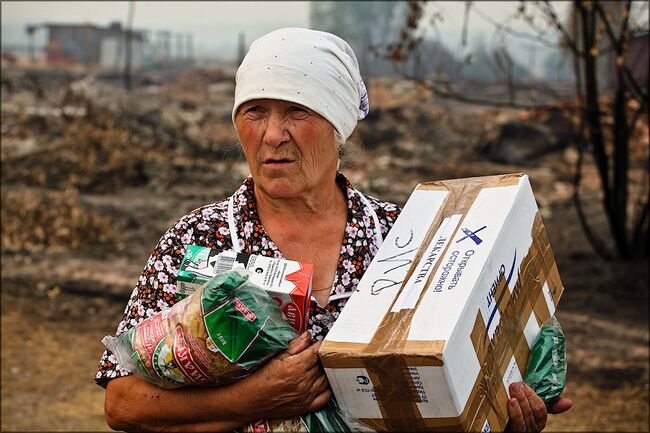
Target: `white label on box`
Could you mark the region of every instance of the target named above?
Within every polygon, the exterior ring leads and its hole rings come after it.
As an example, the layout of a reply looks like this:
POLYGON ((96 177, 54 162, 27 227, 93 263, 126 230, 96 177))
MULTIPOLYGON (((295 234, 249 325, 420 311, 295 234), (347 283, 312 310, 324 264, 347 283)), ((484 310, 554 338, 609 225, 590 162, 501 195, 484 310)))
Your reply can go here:
POLYGON ((518 192, 519 185, 502 187, 485 188, 480 191, 463 221, 425 293, 421 302, 413 317, 409 334, 409 340, 448 340, 473 289, 506 219, 518 192))
POLYGON ((325 368, 325 372, 333 390, 336 390, 337 402, 345 414, 354 419, 365 418, 383 418, 377 401, 372 382, 366 369, 362 368, 325 368))
POLYGON ((527 322, 524 329, 524 335, 528 344, 529 348, 532 348, 539 333, 540 327, 535 316, 534 312, 531 312, 527 322))
POLYGON ((432 271, 435 267, 455 230, 463 214, 455 214, 450 217, 444 219, 422 256, 418 264, 398 298, 392 307, 391 312, 397 312, 403 309, 413 309, 416 305, 422 291, 432 271))
POLYGON ((509 398, 510 398, 510 392, 509 387, 511 383, 524 381, 519 367, 514 355, 513 355, 506 369, 505 373, 503 377, 503 383, 509 398))
POLYGON ((427 366, 423 367, 409 367, 412 379, 421 401, 416 404, 423 418, 449 417, 457 417, 462 411, 455 407, 454 400, 449 390, 450 386, 445 376, 446 374, 443 366, 427 366))
POLYGON ((553 315, 555 311, 555 306, 551 292, 547 282, 545 282, 543 286, 542 291, 544 295, 544 298, 547 304, 547 306, 549 310, 550 316, 554 316, 553 315))
POLYGON ((268 290, 277 290, 286 285, 285 275, 299 269, 297 262, 292 269, 287 269, 289 262, 270 257, 262 256, 251 256, 247 265, 247 269, 250 273, 250 277, 251 282, 260 285, 268 290))
POLYGON ((371 264, 366 271, 357 288, 357 292, 351 296, 344 309, 326 337, 326 340, 362 343, 369 343, 395 297, 431 223, 437 214, 449 191, 427 190, 415 190, 409 199, 371 264))

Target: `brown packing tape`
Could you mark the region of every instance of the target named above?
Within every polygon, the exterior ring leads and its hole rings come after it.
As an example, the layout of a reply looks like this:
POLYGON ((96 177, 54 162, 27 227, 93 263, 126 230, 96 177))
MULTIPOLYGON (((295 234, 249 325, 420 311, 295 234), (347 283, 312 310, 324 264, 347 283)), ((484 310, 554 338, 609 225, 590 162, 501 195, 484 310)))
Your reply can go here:
MULTIPOLYGON (((505 276, 500 280, 496 292, 496 299, 502 298, 499 308, 501 316, 508 319, 501 323, 499 332, 492 344, 484 337, 487 332, 481 312, 477 314, 471 337, 482 371, 477 378, 463 413, 455 419, 445 419, 447 425, 454 424, 457 430, 480 431, 487 417, 493 430, 504 429, 507 418, 507 394, 501 380, 513 355, 521 368, 525 369, 529 349, 523 333, 523 329, 532 310, 532 303, 541 298, 544 303, 541 287, 549 270, 543 265, 535 267, 537 272, 531 272, 535 258, 545 250, 539 241, 522 263, 520 270, 530 269, 530 272, 524 272, 511 296, 505 284, 505 276), (522 286, 527 289, 522 292, 522 286)), ((560 285, 557 290, 558 300, 562 290, 560 285)), ((428 419, 425 424, 429 425, 428 419)))
POLYGON ((546 302, 543 296, 536 299, 532 307, 539 326, 540 326, 550 317, 550 313, 546 302))
POLYGON ((416 404, 420 400, 411 376, 406 361, 401 355, 396 353, 375 358, 371 368, 366 367, 369 376, 372 383, 379 408, 382 414, 388 431, 424 431, 423 421, 416 404))
MULTIPOLYGON (((442 340, 435 340, 433 341, 406 341, 403 346, 403 351, 410 354, 411 353, 434 356, 440 356, 443 352, 446 341, 442 340)), ((440 364, 438 365, 443 365, 439 359, 440 364)))
MULTIPOLYGON (((491 404, 482 406, 480 412, 471 426, 470 430, 480 430, 485 418, 492 418, 491 427, 499 429, 503 427, 507 418, 505 388, 499 383, 513 355, 521 369, 525 369, 529 351, 523 332, 533 304, 538 305, 540 300, 547 307, 541 288, 554 268, 556 276, 558 269, 554 266, 549 270, 548 261, 538 259, 551 249, 547 238, 538 229, 541 223, 538 213, 535 220, 532 233, 534 237, 533 246, 520 266, 520 277, 513 290, 512 297, 499 305, 500 314, 509 320, 502 320, 499 325, 501 329, 492 344, 485 345, 486 326, 479 311, 476 319, 471 338, 481 365, 483 386, 477 382, 473 388, 486 390, 487 400, 491 404), (495 424, 494 415, 499 414, 499 424, 495 424), (498 365, 497 371, 494 371, 494 365, 498 365)), ((503 276, 497 288, 496 298, 508 296, 503 276)), ((561 285, 554 286, 558 301, 562 291, 561 285)))
MULTIPOLYGON (((529 256, 521 263, 518 287, 524 285, 530 290, 522 292, 515 287, 512 298, 503 278, 499 285, 498 296, 504 295, 499 310, 503 316, 515 318, 509 326, 504 323, 493 344, 477 344, 476 335, 485 335, 485 325, 479 312, 474 328, 472 340, 481 366, 481 372, 477 378, 467 403, 460 416, 447 418, 422 419, 416 404, 419 399, 407 367, 417 365, 430 365, 427 359, 439 360, 443 351, 445 342, 433 342, 430 346, 421 342, 408 342, 407 337, 414 310, 404 310, 397 313, 387 313, 370 343, 362 348, 351 346, 347 343, 334 343, 326 341, 321 348, 328 360, 320 356, 326 366, 342 367, 344 357, 355 357, 368 371, 375 388, 383 419, 360 419, 362 423, 376 430, 405 430, 414 431, 435 429, 443 431, 480 430, 487 417, 493 430, 503 429, 507 420, 507 395, 501 381, 506 368, 513 355, 523 370, 528 354, 528 348, 522 331, 538 300, 544 301, 541 287, 547 278, 554 301, 558 302, 563 290, 546 235, 538 213, 535 218, 532 233, 534 240, 529 256), (333 356, 336 349, 347 352, 344 356, 333 356), (421 356, 413 357, 418 352, 421 356)), ((400 288, 401 292, 444 217, 457 213, 466 213, 481 188, 517 184, 521 175, 507 175, 488 178, 477 178, 472 187, 464 181, 454 181, 430 182, 419 185, 417 189, 446 190, 450 192, 440 212, 429 228, 425 238, 400 288)), ((430 278, 435 274, 438 264, 431 272, 430 278)), ((543 313, 536 310, 536 315, 543 313)))
POLYGON ((367 427, 373 430, 380 432, 389 431, 385 423, 383 418, 361 418, 357 420, 367 427))
POLYGON ((345 354, 337 354, 335 355, 331 354, 329 355, 319 355, 322 366, 327 369, 331 369, 356 368, 365 368, 365 365, 362 359, 353 355, 345 354))
MULTIPOLYGON (((363 360, 369 358, 364 356, 363 358, 348 354, 339 354, 335 355, 327 355, 320 360, 324 368, 334 369, 339 368, 366 368, 367 364, 363 360)), ((406 360, 409 367, 439 367, 443 365, 441 361, 436 357, 424 354, 399 354, 406 360)), ((375 362, 380 363, 382 358, 391 354, 381 353, 376 355, 376 358, 381 358, 375 362)))
MULTIPOLYGON (((411 320, 420 302, 421 296, 414 309, 392 313, 389 309, 363 353, 387 353, 386 357, 393 358, 394 362, 390 367, 394 374, 391 381, 381 381, 381 377, 386 375, 382 369, 383 357, 364 357, 364 363, 375 388, 375 394, 383 417, 390 430, 421 430, 425 428, 417 404, 420 398, 401 391, 415 388, 412 378, 408 371, 408 365, 404 356, 393 357, 389 354, 402 352, 406 343, 411 320), (380 381, 378 386, 375 382, 375 378, 380 381)), ((462 213, 464 217, 482 188, 489 186, 504 186, 518 183, 520 176, 510 176, 506 175, 478 178, 442 181, 420 184, 417 189, 422 190, 441 189, 449 192, 440 210, 429 227, 422 243, 415 256, 398 292, 393 300, 393 304, 410 278, 443 219, 457 213, 462 213)), ((431 272, 426 285, 427 287, 441 262, 438 262, 431 272)), ((439 254, 443 257, 449 246, 439 254)), ((440 353, 434 356, 441 361, 440 353)))
MULTIPOLYGON (((478 401, 482 402, 479 409, 472 403, 468 403, 464 410, 466 418, 473 415, 472 420, 465 420, 465 428, 472 431, 479 430, 487 415, 492 410, 500 419, 505 416, 498 403, 503 397, 502 387, 496 386, 500 378, 499 371, 505 370, 508 357, 506 355, 507 347, 505 343, 512 333, 512 329, 505 320, 499 323, 499 330, 494 333, 494 341, 489 341, 486 326, 479 311, 476 320, 479 325, 480 332, 478 341, 480 345, 477 354, 483 355, 479 360, 481 372, 476 380, 480 381, 473 387, 480 392, 478 401)), ((509 305, 510 297, 509 291, 506 287, 506 281, 504 275, 499 280, 495 294, 495 299, 498 303, 499 312, 504 318, 505 312, 505 307, 509 305)), ((476 330, 471 333, 476 335, 476 330)))
MULTIPOLYGON (((501 382, 508 364, 513 355, 521 369, 525 369, 529 352, 528 345, 523 334, 523 330, 532 310, 532 303, 537 304, 539 300, 546 306, 541 288, 551 275, 555 278, 554 288, 555 300, 559 301, 563 288, 559 282, 556 265, 549 270, 546 261, 540 261, 535 258, 548 251, 548 239, 536 237, 536 241, 520 268, 520 278, 513 291, 512 297, 499 305, 502 316, 510 319, 503 322, 503 327, 492 346, 476 345, 478 336, 485 335, 486 329, 479 312, 472 335, 479 359, 485 360, 481 363, 483 372, 482 383, 475 384, 474 389, 483 390, 486 394, 478 397, 483 404, 472 423, 464 423, 463 427, 478 432, 482 427, 486 417, 489 421, 492 429, 499 430, 505 427, 507 416, 507 397, 505 389, 501 382), (492 347, 498 352, 490 364, 485 362, 488 358, 487 354, 492 347), (498 365, 497 371, 493 372, 493 365, 498 365)), ((504 283, 500 282, 497 292, 497 298, 503 294, 504 298, 510 298, 504 283)), ((469 403, 463 412, 469 415, 473 409, 469 403)), ((537 217, 534 225, 535 229, 541 221, 537 217)), ((478 398, 472 395, 469 400, 478 398)))
MULTIPOLYGON (((431 190, 436 189, 447 190, 449 193, 440 211, 430 226, 418 251, 393 302, 397 299, 421 258, 426 248, 431 241, 443 219, 457 213, 461 213, 465 216, 481 189, 488 187, 515 185, 520 181, 521 174, 515 174, 433 182, 419 184, 417 189, 431 190)), ((415 399, 408 400, 408 395, 399 393, 398 389, 413 389, 413 382, 410 374, 402 373, 394 376, 390 384, 384 382, 379 387, 375 386, 375 391, 384 419, 391 423, 390 429, 401 429, 406 428, 418 430, 422 428, 420 415, 415 399), (389 400, 398 395, 406 400, 389 400), (399 420, 409 420, 407 424, 399 420), (388 401, 392 401, 390 405, 384 404, 388 401)), ((377 329, 371 341, 363 351, 365 353, 399 353, 404 349, 412 317, 420 302, 421 296, 413 310, 403 310, 397 313, 388 312, 377 329)), ((381 357, 364 357, 363 361, 371 377, 380 380, 381 374, 381 357)), ((405 357, 396 357, 394 368, 402 372, 409 372, 405 357)), ((431 271, 427 287, 441 263, 440 261, 431 271)), ((442 250, 441 257, 446 253, 442 250)), ((436 358, 441 359, 439 353, 436 358)))
POLYGON ((523 174, 524 173, 511 173, 509 174, 466 178, 445 180, 425 182, 419 184, 415 189, 422 190, 448 190, 452 188, 458 189, 457 185, 466 185, 470 188, 479 190, 483 188, 491 187, 515 185, 518 183, 523 174))
POLYGON ((321 344, 318 351, 319 355, 323 355, 327 356, 334 355, 341 353, 356 353, 362 350, 366 345, 365 343, 341 342, 334 341, 328 340, 324 340, 321 344))
POLYGON ((558 305, 561 296, 563 291, 563 285, 562 285, 558 269, 557 264, 554 264, 549 273, 547 277, 547 283, 549 287, 553 300, 554 305, 558 305))
MULTIPOLYGON (((527 311, 526 316, 516 316, 514 321, 504 321, 504 325, 511 322, 511 326, 506 326, 502 328, 493 345, 487 344, 478 344, 486 333, 482 315, 478 312, 472 335, 472 339, 482 366, 483 374, 479 375, 463 412, 459 417, 430 419, 424 419, 424 428, 439 431, 457 431, 461 430, 480 431, 487 418, 493 430, 502 430, 507 420, 507 394, 502 382, 502 377, 514 353, 520 368, 525 368, 525 362, 522 358, 527 358, 529 349, 521 331, 526 324, 521 318, 529 316, 531 309, 531 298, 543 296, 539 291, 527 290, 514 302, 510 302, 504 279, 498 286, 503 291, 508 307, 504 308, 502 302, 500 311, 504 317, 511 317, 516 311, 527 311), (512 340, 516 342, 511 346, 505 343, 512 340), (494 348, 498 348, 499 354, 494 353, 494 348), (473 419, 469 419, 470 414, 474 414, 473 419), (494 365, 498 366, 494 372, 494 365)), ((544 281, 543 275, 545 271, 542 266, 539 270, 541 275, 533 276, 535 280, 544 281)), ((528 282, 520 285, 526 286, 528 282)))

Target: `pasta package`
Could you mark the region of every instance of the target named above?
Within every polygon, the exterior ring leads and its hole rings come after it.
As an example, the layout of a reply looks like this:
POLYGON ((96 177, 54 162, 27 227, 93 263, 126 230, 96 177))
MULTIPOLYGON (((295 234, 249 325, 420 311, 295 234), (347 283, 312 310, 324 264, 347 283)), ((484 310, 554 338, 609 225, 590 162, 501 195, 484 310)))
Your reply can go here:
POLYGON ((290 341, 299 335, 284 319, 278 306, 264 289, 250 282, 248 271, 238 269, 219 274, 210 279, 194 293, 180 301, 170 308, 159 312, 141 322, 133 328, 115 337, 107 336, 101 342, 116 355, 121 366, 162 388, 173 388, 191 385, 223 385, 249 374, 278 352, 287 348, 290 341))

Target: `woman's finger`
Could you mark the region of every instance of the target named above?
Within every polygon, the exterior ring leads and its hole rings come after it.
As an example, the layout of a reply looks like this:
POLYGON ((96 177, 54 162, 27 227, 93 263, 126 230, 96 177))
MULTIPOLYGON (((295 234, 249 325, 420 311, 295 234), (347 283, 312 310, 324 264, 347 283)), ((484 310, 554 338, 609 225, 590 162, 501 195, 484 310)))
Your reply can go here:
POLYGON ((512 383, 510 387, 511 396, 517 399, 524 420, 525 426, 526 431, 538 431, 538 428, 535 417, 528 398, 526 394, 524 385, 522 382, 512 383))
POLYGON ((311 336, 308 331, 306 331, 298 337, 290 341, 287 349, 279 354, 278 357, 282 358, 284 357, 296 355, 304 351, 309 345, 311 338, 311 336))
POLYGON ((299 353, 295 354, 295 360, 305 366, 305 369, 310 367, 313 365, 317 365, 319 364, 317 351, 321 343, 320 341, 310 345, 299 353))
POLYGON ((526 427, 523 415, 519 403, 519 402, 515 397, 509 399, 508 404, 508 411, 510 419, 508 431, 515 432, 526 432, 526 427))
POLYGON ((552 414, 559 414, 564 412, 568 410, 572 407, 573 403, 570 399, 563 397, 559 397, 554 403, 549 406, 548 412, 552 414))
POLYGON ((546 425, 547 419, 547 410, 546 406, 544 402, 535 392, 530 386, 523 382, 524 392, 528 400, 534 418, 534 422, 537 429, 539 431, 543 430, 546 425))
POLYGON ((316 378, 312 384, 310 392, 310 395, 317 395, 322 393, 328 386, 329 385, 327 379, 326 375, 323 373, 322 375, 316 378))
POLYGON ((314 398, 311 402, 308 409, 309 412, 313 412, 317 410, 322 408, 332 397, 331 391, 328 386, 324 391, 314 398))

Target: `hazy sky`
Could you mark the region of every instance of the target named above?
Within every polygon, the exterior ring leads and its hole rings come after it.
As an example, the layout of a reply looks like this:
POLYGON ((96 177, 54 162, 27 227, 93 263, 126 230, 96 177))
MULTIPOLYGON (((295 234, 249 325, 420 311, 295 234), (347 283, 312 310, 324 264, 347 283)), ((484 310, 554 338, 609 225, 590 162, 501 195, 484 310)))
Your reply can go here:
MULTIPOLYGON (((277 28, 289 26, 309 27, 309 1, 278 2, 274 1, 250 2, 221 1, 215 2, 137 2, 135 4, 134 27, 139 30, 168 30, 175 33, 193 33, 195 53, 200 56, 215 55, 235 57, 239 32, 244 32, 247 43, 267 32, 277 28)), ((51 23, 89 23, 105 26, 114 21, 126 22, 129 2, 37 2, 1 1, 2 21, 2 46, 27 45, 25 29, 26 24, 51 23)), ((464 1, 444 2, 436 1, 431 7, 444 15, 444 21, 438 24, 438 36, 451 48, 458 46, 463 21, 464 1)), ((474 2, 474 6, 499 22, 513 12, 519 3, 514 1, 496 2, 474 2)), ((479 16, 471 15, 470 40, 484 38, 493 33, 493 26, 479 16)), ((36 37, 36 45, 44 44, 46 35, 42 30, 36 37)), ((565 10, 564 3, 555 1, 557 10, 565 10)))

